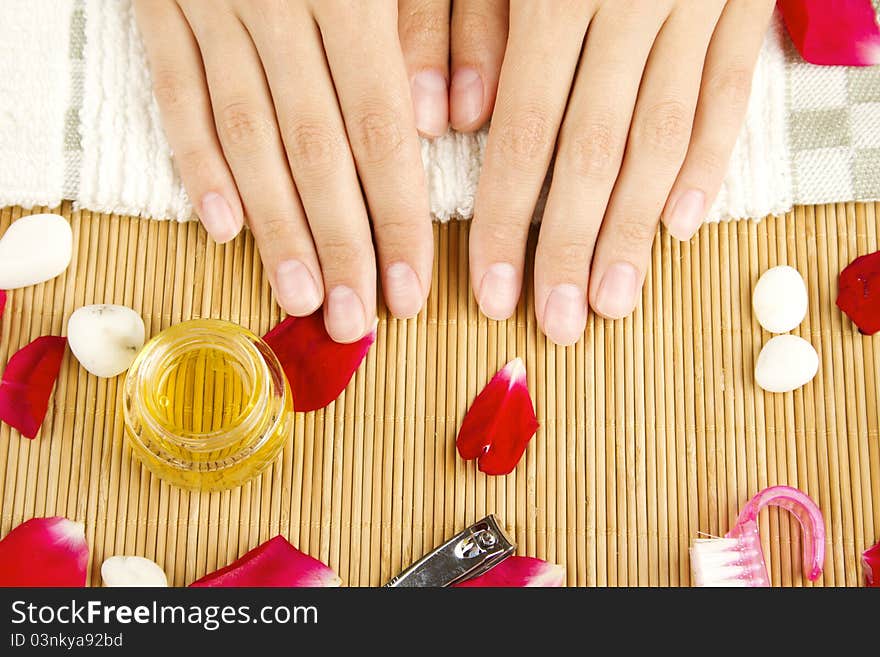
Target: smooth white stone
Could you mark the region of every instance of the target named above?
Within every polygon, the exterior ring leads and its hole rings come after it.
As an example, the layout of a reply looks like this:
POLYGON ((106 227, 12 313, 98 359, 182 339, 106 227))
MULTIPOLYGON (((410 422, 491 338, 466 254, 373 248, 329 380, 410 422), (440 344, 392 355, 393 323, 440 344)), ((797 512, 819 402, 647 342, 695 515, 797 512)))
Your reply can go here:
POLYGON ((819 369, 819 357, 813 346, 807 341, 796 335, 780 335, 772 338, 765 344, 758 357, 755 369, 755 380, 758 386, 767 391, 777 393, 789 392, 803 386, 814 378, 819 369))
POLYGON ((808 303, 807 290, 803 279, 797 270, 789 266, 777 266, 766 271, 757 282, 753 294, 753 308, 756 319, 765 330, 772 333, 785 333, 797 327, 806 316, 808 303))
POLYGON ((88 372, 102 378, 112 378, 126 371, 134 361, 145 342, 145 325, 139 314, 128 307, 112 305, 93 305, 80 308, 68 320, 68 340, 72 353, 88 372))
POLYGON ((102 579, 106 587, 168 587, 167 576, 158 564, 146 558, 134 556, 113 556, 104 561, 101 568, 102 579))
POLYGON ((12 223, 0 240, 0 289, 11 290, 38 284, 52 279, 63 273, 69 267, 73 253, 73 235, 69 222, 62 216, 51 214, 38 214, 24 217, 12 223))

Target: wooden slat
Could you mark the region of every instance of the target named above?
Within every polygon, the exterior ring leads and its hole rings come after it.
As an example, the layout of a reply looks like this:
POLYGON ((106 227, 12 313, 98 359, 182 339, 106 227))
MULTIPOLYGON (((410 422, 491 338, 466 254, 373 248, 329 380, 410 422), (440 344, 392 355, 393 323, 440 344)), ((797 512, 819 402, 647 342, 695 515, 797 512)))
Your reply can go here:
MULTIPOLYGON (((343 396, 325 410, 296 417, 293 439, 267 474, 235 491, 200 495, 174 489, 143 470, 124 441, 120 409, 122 379, 103 381, 87 375, 68 354, 40 437, 30 442, 5 425, 0 428, 0 537, 29 517, 62 515, 85 522, 92 551, 90 581, 98 584, 102 559, 115 554, 140 554, 159 561, 175 585, 184 585, 278 533, 335 568, 347 585, 377 585, 479 516, 497 514, 521 552, 565 564, 569 585, 688 585, 690 581, 687 547, 697 532, 723 535, 748 497, 769 484, 797 485, 819 501, 828 523, 824 585, 860 585, 859 554, 880 537, 880 339, 860 335, 834 305, 837 274, 853 257, 879 249, 880 204, 842 204, 802 208, 766 221, 707 225, 691 243, 679 244, 661 232, 655 243, 642 303, 633 317, 615 323, 590 317, 583 341, 568 350, 547 344, 536 325, 530 289, 511 321, 496 323, 480 315, 467 285, 468 224, 435 225, 435 276, 426 310, 415 320, 396 321, 380 308, 377 344, 343 396), (499 368, 517 355, 524 359, 541 427, 513 475, 488 479, 454 453, 456 430, 472 399, 499 368), (820 353, 821 371, 812 383, 792 394, 772 395, 755 388, 752 374, 757 353, 768 337, 751 315, 751 291, 761 272, 783 262, 798 268, 809 285, 809 316, 794 332, 811 341, 820 353)), ((236 321, 262 334, 280 320, 250 235, 218 247, 198 227, 73 211, 65 204, 76 238, 75 258, 67 274, 47 284, 12 292, 1 324, 0 362, 41 334, 64 334, 66 320, 77 307, 91 303, 124 303, 141 312, 151 335, 181 320, 208 316, 236 321)), ((802 587, 799 526, 783 514, 771 512, 760 521, 773 583, 802 587)), ((28 211, 0 209, 0 231, 28 211)))

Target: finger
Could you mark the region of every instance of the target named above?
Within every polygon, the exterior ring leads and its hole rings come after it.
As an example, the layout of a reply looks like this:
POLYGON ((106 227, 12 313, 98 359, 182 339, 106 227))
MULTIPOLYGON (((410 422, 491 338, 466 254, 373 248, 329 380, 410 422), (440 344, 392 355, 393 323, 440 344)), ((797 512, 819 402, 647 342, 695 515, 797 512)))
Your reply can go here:
POLYGON ((401 45, 411 90, 416 126, 424 136, 437 136, 444 134, 448 127, 448 80, 450 0, 400 0, 398 24, 401 45))
POLYGON ((747 109, 754 69, 761 46, 775 3, 769 0, 740 0, 728 3, 717 25, 707 54, 693 131, 687 155, 665 206, 663 220, 670 234, 680 240, 689 240, 700 227, 721 185, 727 170, 728 163, 747 109))
POLYGON ((587 318, 587 295, 590 265, 596 240, 621 163, 642 74, 654 40, 666 17, 664 9, 657 3, 652 3, 652 9, 638 12, 599 11, 591 21, 572 93, 559 138, 551 188, 543 216, 535 259, 535 308, 539 325, 550 339, 561 345, 574 344, 583 333, 587 318))
POLYGON ((237 188, 223 154, 215 129, 204 71, 198 45, 182 12, 173 0, 138 0, 134 6, 152 75, 153 88, 159 107, 164 129, 182 180, 202 223, 212 238, 219 242, 228 242, 239 233, 243 225, 243 211, 237 188))
POLYGON ((637 302, 663 204, 684 159, 691 130, 705 51, 723 4, 718 0, 692 0, 678 4, 658 35, 647 63, 634 114, 622 167, 607 209, 595 250, 590 283, 590 299, 593 309, 600 315, 613 319, 624 317, 632 312, 637 302))
POLYGON ((451 46, 452 80, 450 88, 450 115, 452 127, 458 130, 467 132, 476 130, 488 121, 494 107, 499 78, 508 35, 508 0, 455 0, 453 4, 451 32, 451 46))
POLYGON ((240 191, 247 216, 269 278, 281 306, 291 315, 310 314, 320 305, 323 297, 319 267, 301 205, 288 170, 264 73, 250 36, 235 16, 201 2, 186 2, 183 8, 201 48, 220 141, 240 191))
POLYGON ((404 63, 398 39, 396 9, 393 3, 349 2, 321 2, 315 6, 352 151, 373 221, 385 297, 390 310, 397 317, 412 317, 422 308, 430 286, 433 257, 433 239, 424 170, 404 63), (354 32, 346 28, 347 23, 359 26, 354 32))
POLYGON ((490 130, 475 203, 475 213, 470 235, 470 260, 471 282, 482 312, 492 319, 505 319, 514 312, 519 298, 527 233, 539 193, 547 171, 586 29, 589 14, 570 15, 555 9, 558 4, 524 3, 514 5, 511 12, 510 41, 501 74, 498 98, 490 130))
POLYGON ((242 14, 261 56, 270 86, 291 172, 304 206, 321 265, 328 302, 325 309, 328 332, 337 340, 346 341, 360 338, 372 325, 375 314, 375 263, 368 217, 318 30, 313 18, 300 6, 288 4, 267 22, 252 11, 257 6, 249 2, 243 5, 242 14), (290 39, 289 34, 297 34, 297 39, 290 39))

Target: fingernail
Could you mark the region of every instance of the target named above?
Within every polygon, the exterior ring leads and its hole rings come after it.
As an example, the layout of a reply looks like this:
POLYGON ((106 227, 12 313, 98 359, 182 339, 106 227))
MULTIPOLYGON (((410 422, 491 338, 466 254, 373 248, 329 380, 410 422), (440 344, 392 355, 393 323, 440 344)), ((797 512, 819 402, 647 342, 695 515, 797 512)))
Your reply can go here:
POLYGON ((417 129, 424 135, 433 136, 440 136, 446 132, 448 123, 448 102, 446 78, 437 70, 424 70, 413 77, 411 84, 416 124, 417 129))
POLYGON ((477 121, 483 110, 484 94, 483 83, 480 75, 474 68, 460 68, 454 73, 450 89, 452 123, 456 126, 463 127, 468 126, 477 121))
POLYGON ((507 263, 496 263, 489 267, 482 280, 480 288, 478 301, 482 312, 492 320, 504 320, 511 316, 515 310, 519 297, 519 290, 516 272, 513 266, 507 263))
POLYGON ((584 333, 587 318, 585 293, 575 285, 565 284, 556 286, 552 289, 546 303, 543 322, 545 334, 555 343, 564 346, 575 344, 584 333))
POLYGON ((202 197, 200 216, 203 224, 211 237, 219 243, 224 243, 233 239, 240 231, 241 227, 235 218, 229 205, 225 199, 217 193, 209 192, 202 197))
POLYGON ((422 306, 422 291, 419 280, 413 269, 407 264, 400 261, 387 267, 385 278, 385 298, 391 311, 394 316, 402 319, 412 317, 418 314, 422 306))
POLYGON ((327 299, 326 310, 326 327, 331 337, 338 342, 352 342, 361 338, 367 330, 365 309, 361 300, 353 290, 346 286, 336 286, 330 293, 327 299))
POLYGON ((639 273, 631 264, 624 262, 618 262, 609 267, 602 280, 596 297, 595 310, 603 316, 612 319, 618 319, 629 315, 635 308, 639 285, 639 273))
POLYGON ((705 193, 699 190, 689 190, 683 193, 675 203, 667 227, 668 232, 677 239, 684 241, 690 240, 699 228, 704 219, 705 207, 705 193))
POLYGON ((321 303, 321 295, 317 285, 312 275, 306 266, 298 260, 289 260, 281 263, 278 267, 276 273, 276 293, 279 303, 286 312, 295 316, 302 316, 307 315, 315 311, 321 303))

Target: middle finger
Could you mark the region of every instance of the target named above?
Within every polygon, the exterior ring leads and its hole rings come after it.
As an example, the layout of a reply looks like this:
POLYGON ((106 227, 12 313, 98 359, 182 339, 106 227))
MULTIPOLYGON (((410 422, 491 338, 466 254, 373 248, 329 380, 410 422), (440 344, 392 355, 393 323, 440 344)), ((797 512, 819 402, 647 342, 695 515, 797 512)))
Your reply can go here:
POLYGON ((324 0, 315 3, 315 10, 352 150, 374 225, 385 298, 391 312, 398 317, 411 317, 419 312, 429 292, 433 262, 433 236, 424 170, 408 80, 399 39, 396 2, 341 2, 337 0, 324 0))
POLYGON ((535 309, 538 322, 545 334, 556 343, 566 345, 575 343, 583 333, 587 318, 587 294, 590 265, 596 240, 623 157, 626 140, 643 70, 655 38, 669 10, 659 2, 639 11, 622 11, 611 2, 598 11, 591 21, 569 105, 560 135, 552 182, 541 226, 535 258, 535 309))
POLYGON ((591 3, 537 3, 511 2, 508 46, 502 68, 497 99, 475 202, 475 211, 470 236, 470 260, 471 284, 482 312, 492 319, 505 319, 514 312, 520 293, 526 242, 531 219, 550 161, 591 10, 591 3))

